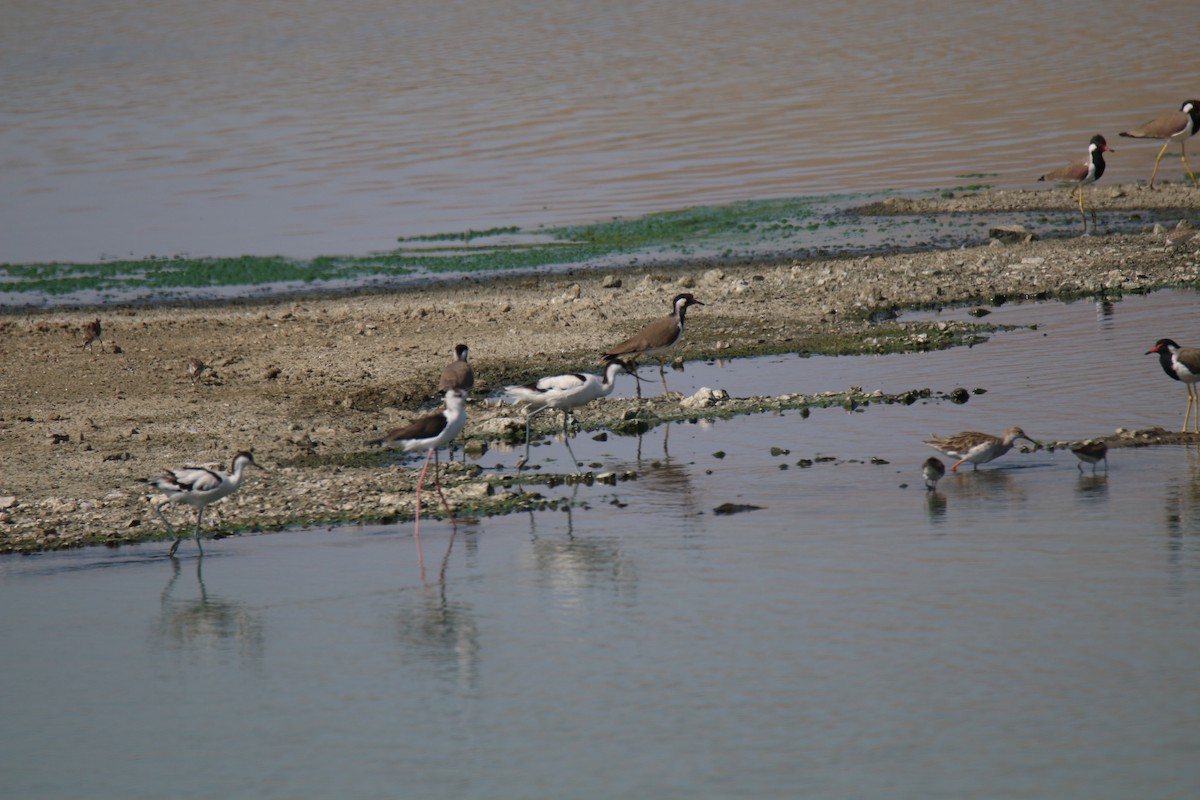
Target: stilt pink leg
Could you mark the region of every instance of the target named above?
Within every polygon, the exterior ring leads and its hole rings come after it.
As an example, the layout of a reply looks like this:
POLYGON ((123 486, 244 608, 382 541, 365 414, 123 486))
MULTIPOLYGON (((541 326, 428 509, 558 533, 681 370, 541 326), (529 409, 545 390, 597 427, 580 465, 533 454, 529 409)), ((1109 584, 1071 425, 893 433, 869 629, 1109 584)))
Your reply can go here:
POLYGON ((445 498, 440 485, 439 466, 438 454, 435 449, 434 453, 435 473, 435 483, 436 489, 451 522, 455 523, 453 512, 445 498))

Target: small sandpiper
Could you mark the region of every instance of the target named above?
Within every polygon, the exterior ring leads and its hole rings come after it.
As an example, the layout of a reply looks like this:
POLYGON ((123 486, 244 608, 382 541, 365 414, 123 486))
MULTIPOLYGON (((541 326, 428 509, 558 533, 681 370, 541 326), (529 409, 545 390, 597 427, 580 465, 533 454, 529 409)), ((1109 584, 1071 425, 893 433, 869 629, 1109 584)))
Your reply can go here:
POLYGON ((945 475, 945 465, 939 458, 930 456, 922 465, 922 474, 924 478, 926 487, 928 491, 936 491, 937 482, 945 475))
POLYGON ((1107 454, 1108 446, 1103 440, 1087 440, 1071 447, 1071 452, 1076 455, 1079 460, 1077 467, 1082 472, 1084 463, 1091 464, 1093 475, 1096 470, 1096 464, 1103 459, 1106 473, 1108 471, 1107 454))

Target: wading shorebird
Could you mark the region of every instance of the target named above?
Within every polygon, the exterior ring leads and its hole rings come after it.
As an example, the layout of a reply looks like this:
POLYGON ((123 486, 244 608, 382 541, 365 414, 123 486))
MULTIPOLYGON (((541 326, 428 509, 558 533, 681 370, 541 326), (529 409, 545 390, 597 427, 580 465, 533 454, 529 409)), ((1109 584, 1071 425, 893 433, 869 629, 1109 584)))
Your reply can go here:
POLYGON ((187 467, 176 470, 168 470, 162 475, 144 480, 166 496, 164 500, 152 506, 175 540, 168 552, 168 557, 173 557, 183 537, 183 533, 177 534, 162 512, 162 506, 169 504, 185 504, 197 508, 197 518, 194 535, 198 548, 203 556, 203 551, 200 541, 200 531, 204 512, 207 506, 235 492, 242 483, 244 468, 248 466, 258 467, 251 452, 241 451, 235 455, 229 472, 198 467, 187 467))
POLYGON ((84 327, 83 332, 84 337, 80 348, 91 350, 93 342, 99 341, 103 350, 103 344, 101 324, 99 319, 95 319, 84 327))
POLYGON ((1200 348, 1190 347, 1182 347, 1168 337, 1159 340, 1144 354, 1158 354, 1160 363, 1165 373, 1172 378, 1185 384, 1188 396, 1184 422, 1180 432, 1187 432, 1188 419, 1193 416, 1193 407, 1195 412, 1193 423, 1193 432, 1200 433, 1200 402, 1197 398, 1197 391, 1195 385, 1200 379, 1200 348))
POLYGON ((533 416, 548 409, 557 409, 563 412, 563 428, 564 440, 572 461, 572 472, 579 466, 571 449, 569 424, 573 410, 593 401, 611 394, 615 387, 615 377, 619 374, 630 372, 625 362, 614 358, 606 364, 603 374, 575 373, 544 377, 532 383, 505 387, 505 395, 510 402, 526 405, 526 443, 525 454, 519 462, 518 471, 528 460, 530 444, 530 422, 533 416))
MULTIPOLYGON (((647 325, 634 336, 617 345, 602 355, 603 360, 625 359, 631 366, 631 375, 636 369, 636 358, 645 355, 660 355, 660 371, 665 397, 668 393, 665 377, 665 356, 661 355, 680 339, 684 330, 686 309, 693 305, 705 305, 688 292, 676 295, 672 302, 672 313, 647 325)), ((641 397, 640 382, 637 386, 637 398, 641 397)))
POLYGON ((1162 139, 1166 140, 1155 161, 1154 169, 1148 187, 1153 189, 1159 163, 1171 141, 1178 141, 1181 146, 1181 158, 1188 175, 1194 183, 1197 180, 1186 159, 1186 139, 1200 131, 1200 100, 1187 100, 1182 103, 1178 111, 1165 113, 1131 130, 1119 133, 1121 137, 1150 139, 1162 139))
POLYGON ((923 443, 959 460, 950 467, 953 473, 963 463, 972 463, 977 471, 979 464, 989 462, 1007 453, 1013 446, 1017 439, 1025 439, 1040 448, 1040 443, 1027 436, 1021 428, 1013 426, 1007 429, 1001 437, 973 431, 963 432, 945 437, 933 437, 923 443))
POLYGON ((1107 456, 1108 445, 1102 440, 1088 440, 1070 447, 1071 451, 1079 460, 1077 467, 1082 473, 1084 463, 1091 464, 1094 475, 1097 463, 1103 459, 1106 473, 1108 469, 1107 456))
MULTIPOLYGON (((465 400, 473 388, 475 379, 472 366, 468 362, 469 347, 465 344, 458 344, 455 348, 455 359, 443 369, 439 380, 438 391, 443 394, 452 389, 461 391, 465 400)), ((453 459, 453 447, 451 449, 449 458, 453 459)), ((466 453, 464 448, 463 458, 465 463, 466 453)))
MULTIPOLYGON (((1084 227, 1084 235, 1088 232, 1087 221, 1083 201, 1083 187, 1095 182, 1103 175, 1106 166, 1103 155, 1104 152, 1113 152, 1102 135, 1097 134, 1091 138, 1086 157, 1069 165, 1042 175, 1038 180, 1071 183, 1075 183, 1077 187, 1079 207, 1084 227)), ((1096 213, 1094 206, 1091 210, 1093 232, 1096 227, 1096 213)))
POLYGON ((392 430, 379 439, 372 440, 371 444, 399 448, 405 453, 427 450, 425 461, 416 485, 415 518, 415 535, 419 544, 420 499, 422 486, 431 456, 435 462, 435 483, 436 489, 450 520, 454 521, 453 513, 441 490, 439 472, 436 453, 438 449, 445 447, 462 431, 466 423, 464 391, 452 388, 445 393, 445 410, 421 417, 402 427, 392 430))
POLYGON ((452 389, 459 390, 466 396, 474 387, 474 376, 473 369, 468 362, 469 347, 465 344, 458 344, 455 348, 455 360, 446 366, 441 373, 438 389, 439 393, 444 393, 452 389))
POLYGON ((922 464, 922 473, 927 490, 931 492, 936 490, 937 483, 945 474, 945 465, 940 459, 931 456, 922 464))

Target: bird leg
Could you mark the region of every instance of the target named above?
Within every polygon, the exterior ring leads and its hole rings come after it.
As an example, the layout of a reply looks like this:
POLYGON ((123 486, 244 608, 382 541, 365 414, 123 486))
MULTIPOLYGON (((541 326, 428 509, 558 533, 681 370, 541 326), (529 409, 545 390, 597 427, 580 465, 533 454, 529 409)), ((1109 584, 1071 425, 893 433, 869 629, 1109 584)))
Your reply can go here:
POLYGON ((517 461, 517 471, 518 475, 525 464, 528 462, 530 449, 530 426, 532 417, 548 408, 548 406, 544 406, 526 414, 526 420, 525 452, 523 457, 517 461))
POLYGON ((570 443, 570 432, 569 427, 570 413, 567 409, 563 409, 563 420, 564 424, 563 428, 564 442, 567 448, 571 458, 572 472, 574 474, 578 467, 578 462, 573 453, 570 443))
POLYGON ((665 377, 665 361, 660 361, 660 378, 661 378, 664 391, 664 397, 669 397, 669 393, 665 377))
POLYGON ((200 533, 203 515, 206 507, 202 505, 198 510, 197 521, 194 533, 194 537, 198 547, 201 557, 203 554, 200 538, 200 533))
POLYGON ((1181 432, 1187 432, 1187 427, 1189 418, 1193 418, 1193 422, 1194 432, 1200 433, 1200 398, 1198 398, 1196 393, 1195 384, 1189 383, 1185 384, 1188 394, 1187 407, 1185 413, 1185 417, 1181 432), (1194 419, 1193 417, 1193 408, 1195 407, 1194 419))
MULTIPOLYGON (((1078 202, 1082 220, 1083 220, 1084 234, 1086 235, 1088 231, 1087 224, 1087 217, 1084 210, 1083 201, 1083 188, 1082 185, 1078 187, 1078 202)), ((1093 213, 1093 221, 1094 219, 1094 211, 1093 213)), ((1094 222, 1093 223, 1093 227, 1095 227, 1094 222)))
POLYGON ((453 512, 445 498, 440 485, 439 462, 437 450, 435 448, 434 452, 435 474, 435 487, 445 509, 451 522, 455 523, 453 512))
POLYGON ((1148 188, 1153 189, 1155 179, 1159 163, 1170 143, 1170 139, 1168 139, 1160 151, 1156 159, 1154 168, 1152 172, 1152 176, 1148 188))
POLYGON ((1181 141, 1181 158, 1185 166, 1187 173, 1194 183, 1198 182, 1196 177, 1190 168, 1186 158, 1186 141, 1181 141))
POLYGON ((177 535, 175 531, 165 516, 162 512, 162 506, 166 504, 165 500, 163 503, 155 504, 151 505, 160 518, 167 530, 175 540, 172 545, 167 556, 174 556, 182 537, 177 535))

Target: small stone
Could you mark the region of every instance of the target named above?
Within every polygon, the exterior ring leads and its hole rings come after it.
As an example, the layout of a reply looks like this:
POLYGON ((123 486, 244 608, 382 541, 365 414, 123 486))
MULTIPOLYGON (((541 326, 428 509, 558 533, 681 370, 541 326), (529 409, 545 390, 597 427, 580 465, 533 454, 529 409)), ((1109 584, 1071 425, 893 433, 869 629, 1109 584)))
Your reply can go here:
POLYGON ((989 228, 989 239, 993 242, 997 242, 1005 244, 1026 243, 1039 240, 1037 234, 1028 230, 1020 225, 999 225, 989 228))

